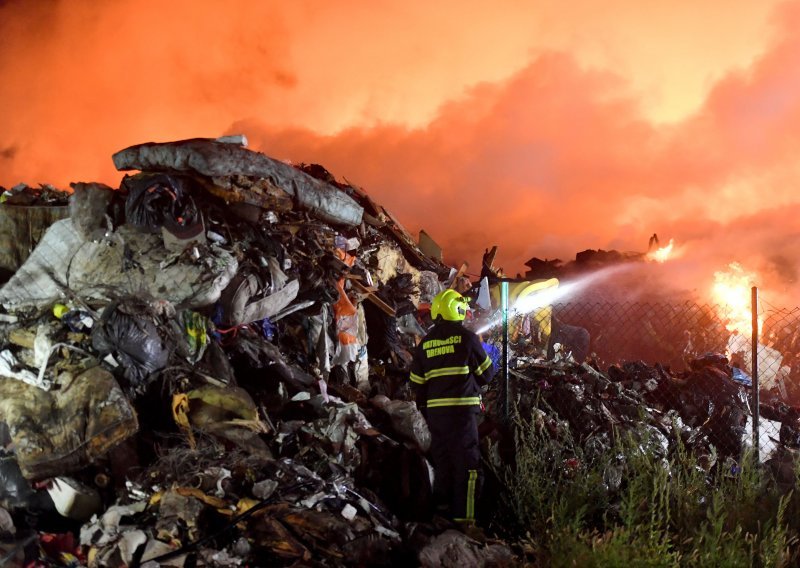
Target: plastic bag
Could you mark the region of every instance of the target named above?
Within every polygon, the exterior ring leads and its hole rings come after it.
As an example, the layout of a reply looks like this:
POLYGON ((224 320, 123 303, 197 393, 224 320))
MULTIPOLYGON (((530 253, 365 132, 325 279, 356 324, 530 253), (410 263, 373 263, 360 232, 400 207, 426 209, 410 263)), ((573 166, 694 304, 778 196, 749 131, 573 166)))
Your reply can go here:
POLYGON ((120 311, 115 304, 111 304, 104 312, 100 322, 95 328, 92 334, 92 346, 102 354, 112 354, 123 365, 125 377, 134 388, 144 385, 151 374, 166 367, 172 350, 161 337, 155 324, 151 319, 127 314, 120 311))
POLYGON ((125 206, 126 222, 145 232, 158 233, 163 225, 169 229, 185 228, 197 224, 201 218, 194 201, 187 191, 188 183, 185 179, 178 176, 162 174, 141 174, 125 178, 122 185, 129 191, 125 206))
POLYGON ((385 412, 390 416, 393 427, 397 433, 412 441, 424 452, 429 450, 431 442, 431 435, 426 421, 422 414, 413 401, 391 400, 383 395, 377 395, 371 399, 371 403, 385 412))
POLYGON ((28 481, 23 475, 17 461, 13 456, 0 453, 0 505, 8 510, 19 509, 25 509, 29 511, 39 511, 52 510, 54 506, 51 497, 44 491, 38 492, 34 490, 28 481))
POLYGON ((7 508, 26 507, 34 494, 32 487, 24 477, 16 460, 13 456, 7 456, 0 457, 0 503, 7 508))

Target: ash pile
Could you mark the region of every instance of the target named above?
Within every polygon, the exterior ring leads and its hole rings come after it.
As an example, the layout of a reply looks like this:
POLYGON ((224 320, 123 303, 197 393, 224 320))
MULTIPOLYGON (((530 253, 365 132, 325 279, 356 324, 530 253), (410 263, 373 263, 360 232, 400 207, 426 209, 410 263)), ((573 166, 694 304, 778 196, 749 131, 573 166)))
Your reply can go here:
MULTIPOLYGON (((247 149, 241 137, 136 145, 112 156, 117 169, 131 172, 116 189, 97 183, 74 183, 68 206, 62 200, 46 223, 50 227, 7 263, 12 274, 0 291, 0 529, 3 536, 0 560, 14 564, 111 566, 378 565, 433 563, 454 547, 469 558, 509 560, 511 551, 499 544, 480 543, 445 528, 419 522, 431 516, 431 471, 425 456, 431 436, 407 389, 410 351, 423 333, 416 310, 460 275, 423 252, 397 221, 359 189, 336 181, 322 166, 291 166, 247 149)), ((19 203, 8 226, 30 223, 30 212, 19 203)), ((21 186, 10 194, 31 193, 21 186)))

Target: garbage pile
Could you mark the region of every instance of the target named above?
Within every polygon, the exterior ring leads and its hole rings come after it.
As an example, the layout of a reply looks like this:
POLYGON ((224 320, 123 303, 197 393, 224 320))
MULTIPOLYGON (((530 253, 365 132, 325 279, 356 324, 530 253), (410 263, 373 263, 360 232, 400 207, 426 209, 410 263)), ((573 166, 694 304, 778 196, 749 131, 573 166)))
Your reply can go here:
MULTIPOLYGON (((631 435, 641 448, 657 461, 671 458, 680 447, 708 473, 735 472, 740 468, 745 452, 754 446, 751 386, 736 379, 736 371, 723 354, 708 353, 691 361, 687 370, 677 372, 659 364, 648 365, 641 361, 631 361, 610 366, 604 373, 589 363, 543 361, 523 356, 512 359, 510 395, 518 416, 530 420, 554 439, 560 439, 579 449, 575 458, 590 462, 613 451, 620 436, 631 435)), ((785 470, 787 462, 790 473, 800 447, 800 409, 775 400, 760 402, 759 458, 776 479, 792 486, 785 470)), ((487 395, 487 405, 500 410, 504 402, 502 390, 495 388, 487 395)), ((616 491, 623 482, 622 476, 611 476, 617 480, 616 491)))
POLYGON ((116 189, 97 183, 73 183, 66 218, 54 220, 0 291, 0 540, 0 560, 11 564, 112 566, 385 565, 448 557, 509 560, 511 551, 499 544, 478 543, 459 532, 419 522, 430 517, 431 472, 424 454, 431 440, 424 419, 408 396, 407 371, 415 339, 426 333, 416 317, 417 309, 455 279, 456 271, 425 255, 398 222, 357 187, 337 182, 321 165, 288 165, 247 149, 241 137, 136 145, 113 155, 117 169, 131 172, 116 189))
MULTIPOLYGON (((431 468, 426 456, 431 435, 407 388, 411 352, 431 321, 423 308, 446 286, 466 291, 473 285, 459 272, 424 254, 394 217, 352 184, 340 183, 320 165, 288 165, 247 149, 242 137, 135 145, 113 155, 117 169, 128 172, 117 189, 98 183, 74 183, 67 205, 43 222, 48 229, 21 248, 0 296, 0 565, 57 566, 343 566, 350 565, 505 566, 525 561, 502 541, 472 538, 433 516, 431 468)), ((569 435, 589 455, 609 450, 618 431, 638 432, 653 455, 666 456, 679 439, 710 469, 738 462, 747 443, 750 413, 746 386, 736 382, 724 356, 698 358, 686 373, 632 361, 603 371, 589 363, 577 364, 558 350, 530 352, 515 343, 511 359, 512 404, 521 416, 537 419, 554 437, 569 435)), ((486 394, 482 433, 514 442, 502 424, 506 393, 498 380, 486 394)), ((800 413, 791 407, 762 404, 762 414, 780 425, 780 448, 800 446, 800 413)), ((479 520, 491 515, 497 497, 488 492, 478 507, 479 520)), ((21 187, 14 192, 17 199, 36 190, 21 187)))
POLYGON ((9 189, 0 186, 0 250, 0 282, 6 282, 21 265, 40 240, 46 228, 55 221, 65 218, 69 215, 68 208, 69 193, 60 190, 50 185, 45 184, 35 188, 21 183, 9 189))

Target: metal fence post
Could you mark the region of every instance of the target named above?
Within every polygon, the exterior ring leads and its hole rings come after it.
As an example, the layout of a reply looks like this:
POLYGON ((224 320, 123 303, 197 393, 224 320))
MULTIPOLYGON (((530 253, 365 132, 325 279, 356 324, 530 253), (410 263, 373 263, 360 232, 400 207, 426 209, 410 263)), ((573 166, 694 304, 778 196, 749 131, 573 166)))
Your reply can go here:
POLYGON ((758 309, 757 305, 758 295, 757 287, 751 287, 752 334, 752 360, 751 364, 752 374, 752 402, 753 424, 753 442, 756 464, 760 463, 759 448, 759 419, 760 415, 759 400, 758 359, 759 336, 758 315, 758 309))
POLYGON ((504 280, 501 283, 501 296, 503 337, 502 344, 502 357, 504 389, 504 413, 506 421, 510 421, 509 394, 509 354, 508 303, 508 281, 504 280))

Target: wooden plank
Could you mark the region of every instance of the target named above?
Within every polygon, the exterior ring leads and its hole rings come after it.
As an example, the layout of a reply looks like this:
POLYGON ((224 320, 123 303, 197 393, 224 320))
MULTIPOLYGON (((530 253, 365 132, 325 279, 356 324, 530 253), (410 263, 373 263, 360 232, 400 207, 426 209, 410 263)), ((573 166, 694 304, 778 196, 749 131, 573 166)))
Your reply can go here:
POLYGON ((364 189, 349 182, 349 181, 345 176, 344 180, 353 192, 356 194, 357 198, 365 208, 365 213, 368 207, 369 210, 369 214, 374 217, 379 217, 381 208, 379 207, 364 189))
POLYGON ((353 279, 349 281, 358 293, 366 294, 366 299, 370 301, 378 307, 385 313, 391 317, 395 317, 396 313, 394 309, 378 297, 375 293, 378 289, 368 287, 353 279))
POLYGON ((386 223, 378 218, 370 214, 365 212, 362 216, 363 221, 370 225, 374 227, 380 228, 385 227, 386 223))
POLYGON ((437 266, 435 261, 423 255, 419 250, 416 244, 410 236, 402 231, 393 223, 388 223, 382 228, 389 232, 390 236, 394 238, 396 242, 404 253, 410 258, 412 265, 419 269, 432 270, 437 266))
POLYGON ((382 211, 387 217, 395 226, 398 230, 404 234, 406 239, 411 242, 415 242, 411 235, 392 213, 384 208, 382 208, 382 211))
POLYGON ((494 262, 496 255, 498 251, 498 245, 494 245, 483 257, 483 263, 486 268, 493 273, 496 273, 496 270, 494 266, 494 262))
POLYGON ((458 271, 449 286, 450 289, 454 289, 457 284, 458 280, 463 276, 466 271, 468 267, 468 264, 465 260, 461 265, 458 271))

